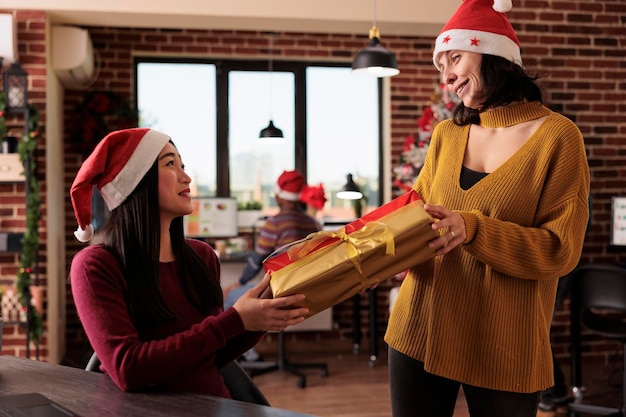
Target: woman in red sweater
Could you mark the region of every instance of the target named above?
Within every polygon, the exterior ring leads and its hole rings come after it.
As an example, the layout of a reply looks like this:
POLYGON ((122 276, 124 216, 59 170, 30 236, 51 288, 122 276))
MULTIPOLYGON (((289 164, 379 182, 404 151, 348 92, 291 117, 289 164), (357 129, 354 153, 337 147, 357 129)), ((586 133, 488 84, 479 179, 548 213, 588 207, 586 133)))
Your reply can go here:
POLYGON ((181 158, 169 137, 155 130, 138 128, 113 132, 103 139, 81 167, 71 188, 71 197, 79 227, 75 236, 85 243, 95 234, 91 222, 91 202, 93 186, 97 187, 111 213, 97 244, 87 247, 76 254, 72 262, 70 274, 73 295, 79 316, 92 347, 101 361, 101 369, 124 391, 152 389, 194 392, 231 397, 217 369, 255 345, 266 330, 278 331, 304 320, 307 309, 289 307, 304 298, 302 294, 278 299, 262 297, 269 282, 269 276, 242 297, 230 309, 223 310, 219 259, 207 243, 183 238, 183 216, 192 212, 189 186, 191 179, 185 172, 181 158))

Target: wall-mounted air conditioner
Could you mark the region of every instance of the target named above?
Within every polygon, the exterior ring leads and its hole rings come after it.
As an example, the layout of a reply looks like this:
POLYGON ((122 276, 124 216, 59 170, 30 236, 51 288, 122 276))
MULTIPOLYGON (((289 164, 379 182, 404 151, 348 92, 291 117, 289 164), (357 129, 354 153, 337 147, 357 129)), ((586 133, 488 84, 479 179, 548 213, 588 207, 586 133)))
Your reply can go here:
POLYGON ((86 87, 94 81, 93 79, 95 70, 94 59, 94 52, 91 40, 88 31, 77 27, 65 26, 53 26, 52 31, 52 61, 53 67, 62 84, 67 87, 86 87))

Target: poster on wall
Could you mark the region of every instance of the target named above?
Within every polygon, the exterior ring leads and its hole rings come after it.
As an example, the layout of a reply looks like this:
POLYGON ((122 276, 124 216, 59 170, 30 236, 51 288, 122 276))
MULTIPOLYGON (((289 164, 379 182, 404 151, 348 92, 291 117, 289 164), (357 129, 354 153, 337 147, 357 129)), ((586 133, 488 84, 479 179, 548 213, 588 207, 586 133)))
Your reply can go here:
POLYGON ((612 212, 611 233, 611 245, 618 246, 626 246, 626 197, 612 197, 612 207, 611 214, 612 212))
POLYGON ((237 203, 235 198, 200 197, 192 199, 193 212, 184 218, 184 233, 186 237, 200 238, 225 237, 235 237, 238 235, 237 216, 237 203))

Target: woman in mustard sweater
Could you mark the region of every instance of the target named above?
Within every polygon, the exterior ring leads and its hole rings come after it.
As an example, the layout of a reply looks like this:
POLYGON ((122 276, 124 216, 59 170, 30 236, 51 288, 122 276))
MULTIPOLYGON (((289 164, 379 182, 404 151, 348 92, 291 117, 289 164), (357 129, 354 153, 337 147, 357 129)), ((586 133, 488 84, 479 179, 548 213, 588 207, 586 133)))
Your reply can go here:
POLYGON ((441 236, 430 243, 439 256, 411 269, 403 283, 391 315, 385 339, 388 344, 392 409, 394 417, 452 417, 460 386, 464 391, 471 417, 535 417, 539 392, 554 384, 549 333, 558 279, 576 267, 581 253, 588 216, 589 171, 581 132, 571 121, 543 106, 540 88, 523 70, 518 40, 504 12, 510 8, 510 1, 465 0, 437 38, 433 55, 434 64, 441 72, 443 82, 462 99, 451 120, 442 121, 435 129, 425 163, 414 186, 426 203, 424 207, 437 221, 432 226, 441 236))

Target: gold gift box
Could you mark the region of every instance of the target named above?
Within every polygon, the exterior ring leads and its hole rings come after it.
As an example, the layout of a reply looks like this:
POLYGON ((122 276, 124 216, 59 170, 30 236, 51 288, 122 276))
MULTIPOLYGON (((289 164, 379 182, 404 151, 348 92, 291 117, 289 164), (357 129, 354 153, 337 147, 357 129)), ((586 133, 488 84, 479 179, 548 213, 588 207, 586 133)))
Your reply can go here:
POLYGON ((428 242, 439 235, 431 228, 433 220, 423 208, 423 201, 412 191, 384 205, 363 217, 333 232, 317 232, 284 248, 264 261, 265 270, 271 273, 270 285, 274 298, 300 293, 306 294, 306 299, 297 306, 309 308, 309 317, 343 301, 374 285, 435 256, 435 250, 428 247, 428 242))

